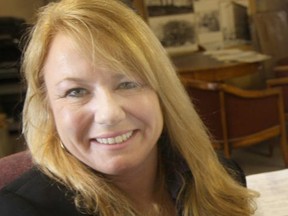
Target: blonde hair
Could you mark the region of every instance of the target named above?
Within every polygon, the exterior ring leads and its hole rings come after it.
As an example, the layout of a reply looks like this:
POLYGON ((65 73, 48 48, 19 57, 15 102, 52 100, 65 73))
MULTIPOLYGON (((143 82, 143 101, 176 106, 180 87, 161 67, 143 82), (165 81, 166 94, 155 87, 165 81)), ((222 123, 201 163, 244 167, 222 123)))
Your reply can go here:
MULTIPOLYGON (((31 32, 23 60, 23 69, 27 85, 27 92, 23 114, 23 132, 32 155, 36 163, 48 174, 68 187, 76 193, 75 200, 77 207, 84 212, 92 214, 99 213, 104 216, 119 215, 138 215, 130 201, 102 175, 90 169, 62 148, 59 139, 47 98, 42 70, 49 47, 56 33, 63 33, 72 37, 79 45, 79 49, 96 65, 95 56, 100 57, 106 66, 138 76, 154 89, 158 95, 162 108, 165 128, 164 132, 168 138, 165 148, 169 148, 173 152, 180 155, 187 164, 192 173, 193 178, 187 179, 182 175, 184 183, 181 191, 178 195, 178 201, 183 203, 183 215, 206 216, 204 215, 240 216, 251 215, 253 211, 252 200, 254 196, 252 192, 237 184, 227 173, 219 162, 211 144, 205 128, 195 111, 164 49, 144 21, 131 10, 122 5, 118 0, 64 0, 57 3, 51 3, 39 12, 37 21, 31 32)), ((166 162, 164 158, 162 162, 166 162)))

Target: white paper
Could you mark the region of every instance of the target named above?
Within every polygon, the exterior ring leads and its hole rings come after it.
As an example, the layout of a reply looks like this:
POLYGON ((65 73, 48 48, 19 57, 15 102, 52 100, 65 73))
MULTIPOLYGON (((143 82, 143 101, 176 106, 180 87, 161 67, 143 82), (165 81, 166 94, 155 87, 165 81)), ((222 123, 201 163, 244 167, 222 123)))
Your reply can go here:
POLYGON ((270 57, 266 55, 259 53, 258 52, 249 50, 245 51, 238 49, 222 49, 218 50, 213 50, 204 52, 205 55, 209 55, 219 61, 232 62, 249 63, 256 62, 260 62, 269 59, 270 57))
POLYGON ((283 170, 270 172, 252 175, 246 177, 247 183, 248 188, 258 191, 260 193, 260 197, 256 199, 256 201, 258 208, 256 212, 255 216, 288 216, 288 168, 283 170))
POLYGON ((217 55, 231 55, 238 54, 242 52, 240 49, 221 49, 217 50, 212 50, 206 51, 202 54, 207 55, 212 55, 210 56, 217 55))

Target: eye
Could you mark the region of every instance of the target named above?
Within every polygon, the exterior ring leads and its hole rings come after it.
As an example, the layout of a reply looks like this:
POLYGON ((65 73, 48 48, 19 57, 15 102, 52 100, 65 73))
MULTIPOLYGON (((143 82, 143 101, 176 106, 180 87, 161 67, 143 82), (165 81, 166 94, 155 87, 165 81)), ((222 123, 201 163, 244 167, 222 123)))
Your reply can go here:
POLYGON ((65 95, 66 97, 70 97, 79 98, 84 96, 88 94, 88 91, 86 89, 82 88, 74 88, 69 90, 68 90, 65 95))
POLYGON ((136 82, 132 81, 126 81, 128 82, 123 82, 118 85, 118 89, 131 89, 140 87, 140 84, 136 82))

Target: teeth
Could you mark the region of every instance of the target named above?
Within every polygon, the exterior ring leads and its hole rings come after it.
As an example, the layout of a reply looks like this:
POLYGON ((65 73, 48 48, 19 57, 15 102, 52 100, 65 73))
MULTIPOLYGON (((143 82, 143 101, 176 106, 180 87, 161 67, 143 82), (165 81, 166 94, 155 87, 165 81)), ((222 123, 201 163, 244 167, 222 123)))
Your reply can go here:
POLYGON ((132 135, 132 131, 131 131, 127 133, 119 136, 107 138, 96 138, 96 141, 102 144, 110 144, 108 145, 114 144, 118 144, 123 142, 129 139, 132 135))

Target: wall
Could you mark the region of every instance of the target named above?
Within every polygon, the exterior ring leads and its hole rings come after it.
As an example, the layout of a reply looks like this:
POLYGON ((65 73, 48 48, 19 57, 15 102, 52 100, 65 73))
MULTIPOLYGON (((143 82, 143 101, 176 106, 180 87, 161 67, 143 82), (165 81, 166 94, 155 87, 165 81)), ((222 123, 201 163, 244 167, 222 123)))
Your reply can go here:
POLYGON ((265 79, 270 78, 274 76, 273 72, 273 68, 278 60, 284 58, 288 58, 288 52, 286 47, 288 46, 288 0, 250 0, 251 10, 251 25, 254 48, 272 57, 267 61, 263 65, 264 72, 263 75, 265 79))
POLYGON ((21 18, 23 18, 29 23, 32 21, 36 10, 41 6, 46 5, 44 4, 48 1, 42 0, 0 0, 0 16, 13 16, 21 18))
POLYGON ((284 9, 287 9, 287 5, 288 1, 286 0, 248 0, 250 1, 251 11, 252 14, 261 12, 272 11, 284 9))

